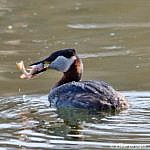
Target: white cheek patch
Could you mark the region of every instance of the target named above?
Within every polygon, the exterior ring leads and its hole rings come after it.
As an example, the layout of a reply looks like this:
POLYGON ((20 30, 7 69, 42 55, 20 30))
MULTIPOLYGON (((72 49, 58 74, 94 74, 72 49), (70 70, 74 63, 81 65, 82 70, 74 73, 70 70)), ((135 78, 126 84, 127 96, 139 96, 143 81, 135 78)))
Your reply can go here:
POLYGON ((70 58, 67 58, 63 56, 58 56, 49 66, 49 67, 57 70, 63 72, 67 72, 72 64, 73 64, 76 59, 76 57, 74 56, 70 58))

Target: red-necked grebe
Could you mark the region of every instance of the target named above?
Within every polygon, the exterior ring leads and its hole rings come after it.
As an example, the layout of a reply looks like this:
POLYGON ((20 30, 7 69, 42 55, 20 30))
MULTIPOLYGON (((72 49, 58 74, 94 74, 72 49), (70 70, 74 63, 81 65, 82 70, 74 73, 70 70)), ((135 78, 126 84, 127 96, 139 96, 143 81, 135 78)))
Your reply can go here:
POLYGON ((53 105, 59 108, 63 107, 76 108, 92 109, 101 110, 119 110, 124 109, 128 107, 127 99, 118 92, 113 89, 110 85, 103 81, 95 81, 91 80, 87 81, 81 81, 81 78, 83 70, 83 65, 81 60, 78 56, 75 50, 76 49, 63 49, 65 50, 60 50, 53 53, 50 56, 43 60, 35 63, 30 66, 35 65, 42 63, 43 65, 43 69, 39 70, 35 74, 45 71, 49 69, 54 69, 63 72, 63 76, 56 84, 51 90, 48 97, 50 103, 51 103, 55 104, 53 105), (48 64, 45 68, 44 65, 48 64))

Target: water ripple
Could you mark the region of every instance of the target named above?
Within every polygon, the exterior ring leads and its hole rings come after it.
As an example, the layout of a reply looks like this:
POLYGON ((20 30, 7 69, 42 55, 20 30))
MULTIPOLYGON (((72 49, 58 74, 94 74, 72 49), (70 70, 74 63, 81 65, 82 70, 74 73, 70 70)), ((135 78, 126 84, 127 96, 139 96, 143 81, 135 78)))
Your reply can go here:
MULTIPOLYGON (((122 51, 124 50, 120 51, 111 51, 105 52, 91 53, 87 53, 79 54, 80 58, 91 58, 106 57, 121 56, 124 56, 125 54, 125 56, 130 54, 130 51, 126 50, 122 51)), ((117 49, 116 46, 115 49, 117 49)))
POLYGON ((137 28, 150 28, 150 22, 138 22, 136 23, 112 23, 96 24, 68 24, 67 27, 74 29, 83 29, 87 30, 92 29, 107 29, 112 28, 119 29, 117 28, 121 29, 128 28, 128 29, 137 28))
POLYGON ((1 107, 0 112, 0 147, 2 148, 19 149, 26 148, 34 150, 35 149, 76 149, 77 146, 79 150, 80 149, 108 149, 150 149, 150 122, 149 117, 150 111, 150 92, 136 92, 123 92, 129 98, 130 108, 127 110, 112 115, 110 114, 88 114, 84 112, 64 111, 66 112, 60 111, 54 108, 50 108, 47 99, 47 95, 26 95, 14 97, 1 97, 0 100, 1 107))

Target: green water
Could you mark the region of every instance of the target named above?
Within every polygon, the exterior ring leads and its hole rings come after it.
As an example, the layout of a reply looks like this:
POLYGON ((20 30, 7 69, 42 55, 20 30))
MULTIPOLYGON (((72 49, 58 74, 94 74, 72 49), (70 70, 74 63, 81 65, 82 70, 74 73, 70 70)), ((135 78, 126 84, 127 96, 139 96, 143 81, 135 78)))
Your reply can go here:
POLYGON ((0 97, 0 149, 4 150, 25 149, 83 149, 81 150, 89 149, 150 149, 149 145, 150 141, 150 124, 149 120, 150 112, 150 81, 149 83, 150 66, 150 1, 146 0, 104 0, 44 0, 40 1, 34 0, 0 0, 0 97), (16 68, 15 63, 22 60, 28 65, 47 56, 52 52, 64 48, 75 48, 83 60, 84 68, 83 80, 105 80, 116 88, 124 93, 129 99, 131 106, 128 110, 118 114, 97 115, 91 116, 81 112, 74 119, 79 118, 79 121, 72 125, 73 121, 64 113, 63 115, 53 108, 49 108, 47 100, 47 95, 50 89, 60 77, 61 73, 51 70, 32 80, 23 80, 19 79, 20 73, 16 68))

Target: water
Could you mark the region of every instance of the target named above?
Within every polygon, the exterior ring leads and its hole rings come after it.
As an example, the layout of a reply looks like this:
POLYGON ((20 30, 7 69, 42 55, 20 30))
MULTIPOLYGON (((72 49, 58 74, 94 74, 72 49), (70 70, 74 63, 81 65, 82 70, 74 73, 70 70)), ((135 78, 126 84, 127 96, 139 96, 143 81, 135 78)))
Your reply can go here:
POLYGON ((11 149, 76 149, 77 147, 80 149, 134 149, 150 149, 150 119, 149 121, 150 106, 148 103, 150 99, 150 92, 123 92, 129 98, 130 108, 118 114, 118 113, 111 114, 109 113, 97 114, 93 114, 82 111, 60 110, 50 108, 47 99, 47 95, 26 95, 14 97, 1 98, 0 121, 0 147, 4 149, 6 148, 11 149))
POLYGON ((60 4, 60 0, 45 0, 41 1, 31 0, 22 1, 18 0, 0 0, 0 150, 33 149, 89 149, 143 149, 150 149, 150 119, 150 85, 149 80, 150 68, 150 39, 150 2, 146 0, 141 1, 139 0, 126 1, 120 0, 103 1, 97 0, 92 1, 88 0, 62 0, 60 4), (111 114, 107 113, 98 114, 81 111, 59 110, 55 108, 50 108, 47 99, 47 95, 50 89, 62 74, 55 71, 50 71, 32 80, 22 80, 18 78, 20 74, 16 68, 15 63, 23 59, 26 65, 41 59, 48 55, 53 51, 68 47, 77 49, 79 56, 83 59, 84 67, 84 71, 83 80, 93 79, 94 80, 104 80, 111 84, 117 89, 123 92, 129 98, 130 107, 128 110, 118 113, 111 114))

